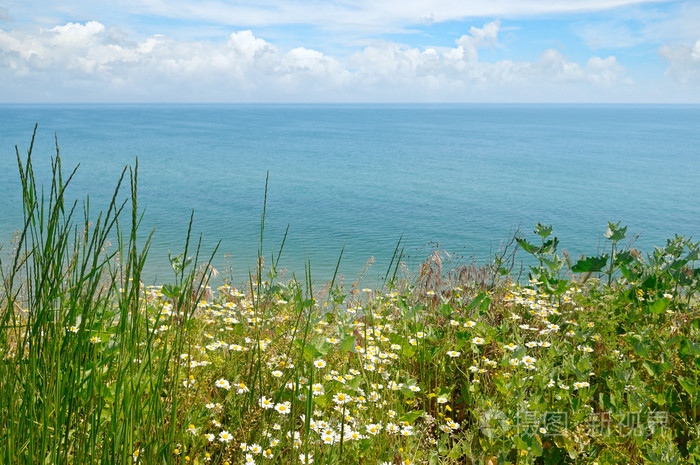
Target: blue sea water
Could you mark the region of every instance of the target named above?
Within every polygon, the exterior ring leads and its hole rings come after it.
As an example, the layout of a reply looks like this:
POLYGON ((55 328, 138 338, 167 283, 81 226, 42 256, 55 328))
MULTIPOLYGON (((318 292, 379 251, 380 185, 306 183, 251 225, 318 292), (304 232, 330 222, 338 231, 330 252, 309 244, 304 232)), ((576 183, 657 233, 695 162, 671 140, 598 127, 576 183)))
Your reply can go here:
POLYGON ((700 106, 585 105, 0 105, 0 241, 7 248, 11 234, 22 226, 20 191, 14 145, 26 154, 35 122, 39 125, 34 153, 35 168, 46 181, 56 134, 65 170, 80 164, 70 191, 76 199, 89 194, 92 208, 106 206, 123 166, 139 161, 139 205, 146 210, 142 228, 144 235, 155 227, 147 272, 148 283, 163 283, 173 279, 166 254, 182 252, 190 213, 194 209, 193 233, 202 235, 205 252, 222 240, 213 267, 241 283, 255 262, 267 173, 269 178, 264 249, 268 259, 290 229, 280 263, 301 276, 308 261, 317 282, 330 279, 342 247, 346 245, 340 269, 346 283, 352 282, 370 257, 377 258, 364 282, 376 285, 384 275, 399 238, 403 235, 408 264, 414 268, 435 247, 484 262, 520 227, 529 238, 537 221, 553 225, 562 247, 574 255, 595 253, 602 248, 607 221, 621 221, 636 238, 635 247, 648 252, 676 233, 697 238, 700 232, 700 106))

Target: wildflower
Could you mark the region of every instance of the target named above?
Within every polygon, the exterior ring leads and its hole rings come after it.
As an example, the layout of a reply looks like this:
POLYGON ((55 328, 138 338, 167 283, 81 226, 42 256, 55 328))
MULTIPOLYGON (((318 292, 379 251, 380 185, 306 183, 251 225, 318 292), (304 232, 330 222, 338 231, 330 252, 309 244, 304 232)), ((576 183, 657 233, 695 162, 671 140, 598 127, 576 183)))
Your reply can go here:
POLYGON ((400 432, 400 430, 399 426, 395 424, 390 422, 391 423, 387 423, 386 428, 385 428, 388 433, 395 434, 400 432))
POLYGON ((229 442, 233 439, 233 437, 229 432, 224 430, 219 433, 219 441, 222 442, 228 443, 229 442))
POLYGON ((447 355, 453 358, 459 357, 461 354, 461 352, 457 351, 449 351, 448 350, 447 355))
POLYGON ((452 429, 447 425, 440 425, 439 428, 442 431, 446 433, 451 433, 452 431, 452 429))
POLYGON ((301 463, 304 464, 309 464, 313 463, 314 460, 310 454, 307 456, 304 454, 300 454, 299 457, 301 463))
POLYGON ((441 396, 437 398, 437 403, 440 404, 444 404, 448 402, 448 399, 446 397, 442 396, 441 396))
POLYGON ((283 374, 281 371, 277 370, 276 370, 271 373, 273 377, 279 378, 283 376, 283 374))
POLYGON ((190 424, 187 429, 188 432, 194 435, 197 431, 197 429, 194 424, 190 424))
POLYGON ((203 436, 207 439, 208 442, 213 442, 215 438, 215 435, 210 433, 208 433, 203 436))
POLYGON ((460 428, 460 424, 455 422, 450 419, 448 419, 447 424, 447 426, 451 428, 452 430, 456 430, 460 428))
POLYGON ((273 457, 273 453, 272 452, 269 448, 263 452, 263 456, 268 459, 272 458, 273 457))
POLYGON ((381 425, 377 424, 370 424, 365 426, 366 430, 368 434, 374 435, 378 434, 381 429, 381 425))
POLYGON ((400 431, 401 435, 406 436, 410 436, 414 435, 414 433, 413 426, 409 425, 404 425, 400 431))
POLYGON ((314 367, 320 369, 320 368, 324 368, 326 366, 326 362, 322 359, 318 359, 313 362, 314 367))
POLYGON ((222 378, 215 382, 215 386, 221 388, 228 390, 230 390, 230 383, 226 380, 222 378))
POLYGON ((289 413, 291 409, 291 402, 288 401, 283 403, 279 403, 275 405, 275 410, 279 413, 285 415, 289 413))
POLYGON ((90 338, 90 342, 94 344, 100 343, 101 342, 101 338, 97 336, 94 336, 90 338))
POLYGON ((323 385, 319 383, 316 383, 312 385, 312 396, 316 397, 317 396, 322 395, 326 392, 323 385))
POLYGON ((262 451, 262 449, 260 445, 256 444, 251 444, 253 445, 250 445, 249 449, 252 454, 260 454, 262 451))
POLYGON ((344 432, 344 437, 348 439, 349 440, 357 440, 364 439, 365 437, 357 431, 350 429, 349 429, 344 432))
POLYGON ((470 320, 464 323, 464 327, 468 328, 472 328, 472 327, 476 326, 476 322, 470 320))
POLYGON ((528 365, 530 365, 534 364, 537 360, 533 357, 528 356, 524 356, 521 360, 523 364, 528 365))
POLYGON ((472 343, 477 345, 481 345, 484 344, 485 340, 483 338, 479 337, 475 337, 472 339, 472 343))
POLYGON ((511 343, 508 344, 504 346, 504 348, 512 352, 516 350, 518 347, 519 346, 515 344, 511 342, 511 343))
POLYGON ((255 461, 252 454, 246 454, 246 459, 245 464, 248 465, 255 465, 256 462, 255 461))
POLYGON ((409 386, 409 389, 413 392, 420 392, 420 387, 416 385, 411 385, 413 386, 409 386))
POLYGON ((351 397, 341 392, 339 392, 334 395, 333 400, 336 403, 341 405, 351 401, 351 397))
POLYGON ((75 333, 77 333, 79 329, 75 326, 70 326, 68 329, 68 331, 75 333))
POLYGON ((266 409, 270 409, 274 407, 274 405, 272 401, 264 396, 262 396, 259 400, 259 404, 261 408, 266 409))
POLYGON ((245 383, 241 382, 237 384, 237 394, 241 394, 249 392, 249 390, 245 383))

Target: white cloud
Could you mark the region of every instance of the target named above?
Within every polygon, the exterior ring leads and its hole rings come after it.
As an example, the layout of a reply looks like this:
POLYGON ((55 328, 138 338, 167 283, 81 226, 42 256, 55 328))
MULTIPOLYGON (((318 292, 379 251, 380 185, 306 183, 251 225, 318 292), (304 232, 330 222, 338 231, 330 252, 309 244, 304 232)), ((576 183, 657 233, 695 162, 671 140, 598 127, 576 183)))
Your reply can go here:
POLYGON ((628 26, 623 23, 614 21, 600 22, 589 23, 576 27, 577 34, 583 39, 587 46, 593 50, 632 47, 644 43, 644 40, 638 32, 633 32, 628 26))
POLYGON ((659 53, 661 57, 668 61, 669 65, 666 73, 684 84, 688 84, 696 82, 700 83, 700 39, 698 39, 692 47, 681 45, 665 45, 659 48, 659 53))
POLYGON ((298 47, 285 51, 246 30, 231 33, 226 42, 196 41, 177 41, 163 35, 155 35, 142 40, 131 40, 124 32, 108 28, 95 20, 83 24, 74 23, 43 29, 36 33, 0 31, 0 76, 4 84, 0 92, 0 101, 31 99, 38 88, 42 89, 41 98, 50 100, 249 101, 453 101, 560 100, 572 96, 599 95, 589 90, 607 89, 628 85, 624 69, 614 57, 592 57, 585 65, 570 61, 559 51, 547 50, 534 62, 504 60, 492 62, 481 61, 481 49, 499 47, 500 22, 492 21, 480 28, 474 27, 456 40, 454 46, 417 48, 386 41, 377 42, 356 53, 346 63, 316 50, 298 47))

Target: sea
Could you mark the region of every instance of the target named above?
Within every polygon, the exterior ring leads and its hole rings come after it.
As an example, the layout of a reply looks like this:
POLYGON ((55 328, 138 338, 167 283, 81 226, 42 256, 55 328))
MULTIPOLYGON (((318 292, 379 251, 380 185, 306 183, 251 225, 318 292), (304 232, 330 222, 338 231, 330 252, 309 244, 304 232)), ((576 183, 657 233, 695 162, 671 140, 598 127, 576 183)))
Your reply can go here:
MULTIPOLYGON (((356 281, 363 287, 381 286, 397 247, 403 251, 403 272, 411 276, 431 253, 441 250, 445 269, 467 263, 486 264, 517 234, 535 241, 533 229, 538 222, 552 226, 561 248, 574 257, 602 253, 608 245, 603 235, 610 221, 627 226, 629 245, 647 254, 676 234, 700 240, 700 105, 601 105, 259 104, 56 104, 48 105, 0 105, 0 242, 6 255, 12 248, 12 236, 24 225, 16 149, 24 160, 37 124, 32 158, 37 177, 49 189, 51 159, 59 147, 64 176, 78 168, 67 189, 67 199, 78 201, 77 218, 81 218, 86 197, 94 220, 98 211, 106 208, 124 167, 138 167, 138 208, 143 214, 139 238, 141 246, 152 232, 144 278, 147 284, 165 284, 175 277, 167 256, 183 253, 190 219, 193 245, 201 241, 200 261, 205 262, 218 244, 211 266, 219 272, 214 283, 247 281, 261 247, 267 268, 279 255, 280 279, 304 279, 308 272, 316 285, 331 280, 338 265, 338 279, 347 286, 356 281)), ((527 266, 525 252, 516 254, 516 266, 527 266)), ((117 197, 126 199, 127 188, 117 197)))

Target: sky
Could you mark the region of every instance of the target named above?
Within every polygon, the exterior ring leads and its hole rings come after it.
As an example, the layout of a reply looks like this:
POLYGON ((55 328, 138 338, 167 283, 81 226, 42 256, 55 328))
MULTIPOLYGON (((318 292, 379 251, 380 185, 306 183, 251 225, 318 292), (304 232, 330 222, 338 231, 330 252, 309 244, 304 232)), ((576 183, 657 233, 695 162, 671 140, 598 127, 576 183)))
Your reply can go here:
POLYGON ((0 103, 167 102, 350 102, 415 102, 688 103, 700 103, 700 0, 661 1, 645 0, 223 0, 11 0, 0 0, 0 103))

